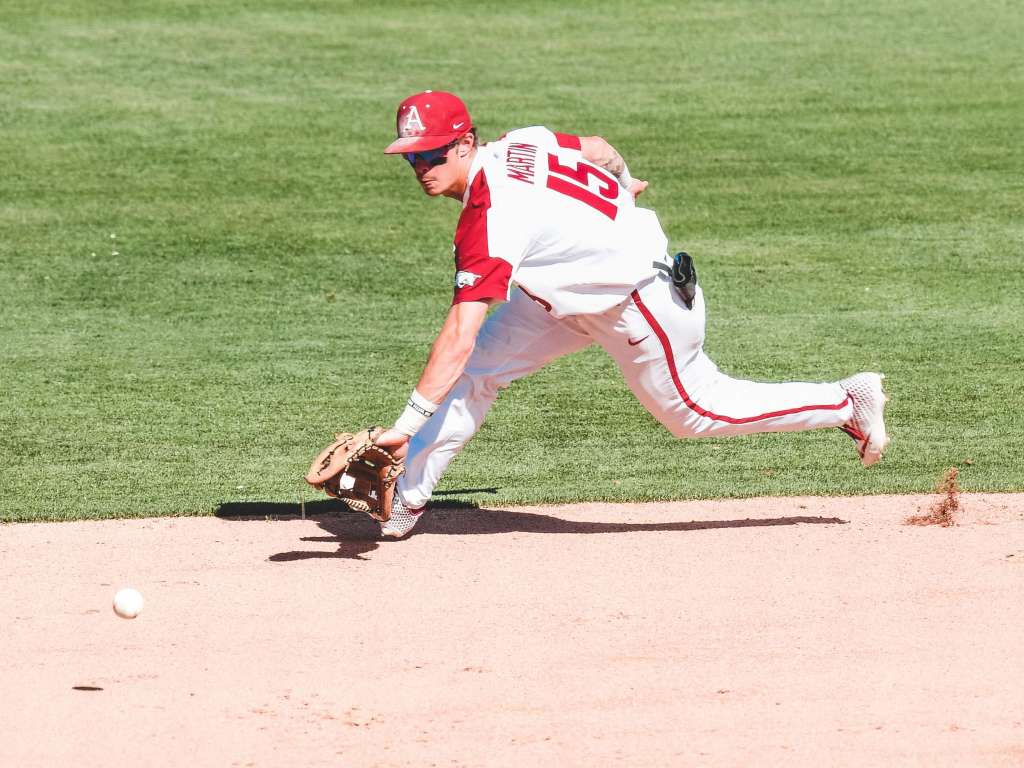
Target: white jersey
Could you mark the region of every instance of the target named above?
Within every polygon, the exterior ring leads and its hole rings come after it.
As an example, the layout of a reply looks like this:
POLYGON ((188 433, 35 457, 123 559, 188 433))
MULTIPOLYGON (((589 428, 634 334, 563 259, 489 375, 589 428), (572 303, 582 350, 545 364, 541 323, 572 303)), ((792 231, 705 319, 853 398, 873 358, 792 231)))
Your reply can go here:
POLYGON ((511 131, 498 140, 479 147, 471 166, 463 208, 454 240, 456 271, 454 302, 492 299, 507 300, 514 283, 555 317, 603 312, 625 300, 633 289, 656 273, 653 261, 664 262, 668 242, 653 211, 636 207, 632 197, 609 172, 583 160, 579 138, 537 126, 511 131))

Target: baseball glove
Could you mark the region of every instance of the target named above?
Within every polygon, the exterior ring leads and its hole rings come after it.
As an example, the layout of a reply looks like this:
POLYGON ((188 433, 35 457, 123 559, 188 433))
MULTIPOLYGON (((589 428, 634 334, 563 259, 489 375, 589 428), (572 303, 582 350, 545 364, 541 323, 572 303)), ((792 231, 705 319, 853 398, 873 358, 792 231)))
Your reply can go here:
POLYGON ((342 500, 352 509, 365 512, 378 521, 385 522, 390 519, 395 483, 404 470, 404 462, 396 458, 386 449, 376 445, 373 439, 383 431, 380 427, 372 427, 356 434, 342 433, 316 457, 305 477, 306 481, 315 488, 321 489, 329 495, 342 500))

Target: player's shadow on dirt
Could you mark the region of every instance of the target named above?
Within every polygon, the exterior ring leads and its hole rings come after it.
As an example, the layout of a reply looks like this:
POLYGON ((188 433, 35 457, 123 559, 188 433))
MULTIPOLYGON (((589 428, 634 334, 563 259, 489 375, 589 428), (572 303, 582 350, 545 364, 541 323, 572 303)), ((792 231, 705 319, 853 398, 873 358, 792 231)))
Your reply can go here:
MULTIPOLYGON (((654 523, 629 523, 572 521, 537 513, 465 507, 441 507, 428 510, 427 515, 409 538, 424 534, 458 535, 497 534, 517 532, 556 534, 582 534, 683 531, 806 524, 845 524, 849 522, 836 517, 804 516, 654 523)), ((330 535, 326 537, 303 537, 301 541, 318 542, 336 542, 340 546, 336 552, 314 551, 294 551, 272 555, 269 560, 279 562, 318 558, 346 558, 364 560, 362 555, 377 548, 380 540, 378 524, 363 513, 351 513, 344 504, 334 499, 305 503, 305 515, 330 535)), ((299 504, 267 502, 235 502, 221 504, 215 513, 218 517, 235 520, 293 520, 301 517, 303 510, 299 504)))
POLYGON ((214 511, 216 517, 238 521, 299 520, 304 514, 306 518, 315 522, 328 536, 301 537, 300 541, 315 542, 333 542, 339 544, 336 551, 313 550, 284 552, 271 555, 268 559, 273 562, 285 562, 310 559, 337 558, 366 560, 361 556, 378 548, 380 536, 378 524, 364 513, 353 513, 341 502, 334 499, 306 503, 304 507, 298 504, 266 502, 245 502, 223 503, 214 511))
POLYGON ((453 534, 495 534, 516 532, 558 534, 591 534, 637 532, 692 531, 712 529, 808 524, 844 524, 848 521, 833 517, 807 516, 794 516, 770 518, 652 523, 630 523, 573 521, 536 513, 486 509, 452 507, 430 510, 429 515, 416 529, 416 533, 453 534))

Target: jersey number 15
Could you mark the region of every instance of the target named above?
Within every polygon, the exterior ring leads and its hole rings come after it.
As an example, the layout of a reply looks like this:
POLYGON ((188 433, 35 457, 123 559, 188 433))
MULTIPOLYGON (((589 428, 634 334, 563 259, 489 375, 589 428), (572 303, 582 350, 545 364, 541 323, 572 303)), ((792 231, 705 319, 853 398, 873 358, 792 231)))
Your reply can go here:
POLYGON ((617 217, 618 207, 613 201, 617 199, 620 187, 616 179, 601 169, 582 161, 577 162, 576 166, 563 165, 555 154, 548 154, 548 165, 547 188, 573 198, 587 205, 613 220, 617 217), (591 176, 600 183, 596 191, 590 188, 591 176))

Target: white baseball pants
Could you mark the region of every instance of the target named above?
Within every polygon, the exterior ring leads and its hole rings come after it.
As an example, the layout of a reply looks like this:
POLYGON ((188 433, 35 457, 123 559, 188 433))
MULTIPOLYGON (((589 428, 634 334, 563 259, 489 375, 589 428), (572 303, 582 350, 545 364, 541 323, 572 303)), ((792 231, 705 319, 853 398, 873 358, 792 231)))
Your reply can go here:
POLYGON ((405 505, 415 508, 425 505, 448 465, 479 429, 499 390, 559 357, 598 343, 613 357, 632 391, 652 415, 677 437, 708 437, 778 431, 795 431, 842 426, 852 416, 852 401, 839 383, 761 383, 734 379, 724 375, 703 351, 705 328, 705 303, 699 285, 692 309, 687 309, 666 276, 659 275, 633 291, 628 298, 605 313, 554 318, 519 289, 484 322, 465 372, 441 406, 411 441, 406 472, 397 484, 405 505))

